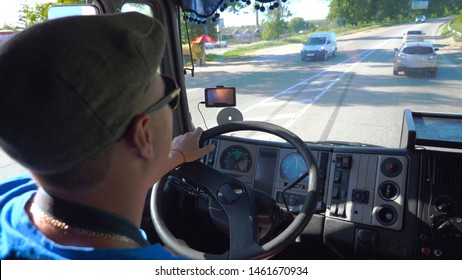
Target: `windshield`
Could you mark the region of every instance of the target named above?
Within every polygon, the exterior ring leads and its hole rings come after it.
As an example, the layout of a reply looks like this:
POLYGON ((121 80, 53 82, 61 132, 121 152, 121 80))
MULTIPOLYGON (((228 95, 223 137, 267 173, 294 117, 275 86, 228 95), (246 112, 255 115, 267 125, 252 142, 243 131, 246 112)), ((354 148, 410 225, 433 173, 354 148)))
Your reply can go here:
POLYGON ((417 54, 421 55, 425 54, 429 54, 433 53, 433 48, 429 47, 425 47, 417 46, 415 47, 407 47, 402 50, 402 53, 409 54, 417 54))
POLYGON ((322 37, 310 37, 307 42, 308 45, 321 45, 325 43, 326 42, 326 38, 322 37))
MULTIPOLYGON (((355 14, 348 13, 348 8, 339 5, 342 1, 313 1, 321 4, 312 6, 312 1, 292 1, 281 4, 282 8, 256 13, 254 9, 242 9, 235 14, 230 11, 220 12, 220 21, 212 29, 189 22, 191 40, 205 31, 218 41, 227 41, 227 47, 204 49, 204 61, 195 59, 195 75, 186 74, 187 94, 192 121, 196 127, 210 128, 217 125, 217 117, 223 108, 207 108, 199 102, 204 101, 204 89, 219 86, 236 87, 237 107, 245 120, 262 121, 274 123, 289 129, 305 141, 317 142, 334 141, 360 143, 399 148, 404 110, 460 113, 462 78, 460 55, 462 44, 452 38, 447 27, 450 20, 444 10, 450 8, 441 2, 433 2, 433 10, 428 9, 428 14, 432 14, 432 21, 417 26, 426 34, 425 41, 431 41, 438 49, 437 69, 423 64, 409 66, 412 72, 401 71, 394 76, 393 49, 402 49, 403 39, 402 34, 408 32, 410 26, 418 24, 413 21, 421 10, 411 10, 401 1, 386 1, 386 5, 378 7, 355 6, 355 14), (335 32, 337 39, 334 49, 326 49, 327 55, 325 61, 322 53, 303 53, 303 43, 318 44, 325 42, 325 38, 306 38, 315 32, 335 32), (308 15, 303 12, 315 9, 308 15), (277 33, 275 26, 281 28, 277 33), (243 22, 249 16, 249 22, 243 22), (364 24, 369 21, 375 24, 364 24), (258 29, 262 33, 254 33, 258 29)), ((434 52, 430 47, 408 47, 403 52, 410 54, 426 54, 434 52)), ((276 140, 253 132, 241 135, 249 138, 276 140)), ((452 20, 452 28, 462 25, 456 19, 452 20)), ((421 34, 421 31, 410 31, 409 34, 421 34)), ((185 61, 190 68, 190 61, 186 56, 185 61)), ((460 13, 457 9, 450 13, 460 13)))
POLYGON ((408 31, 407 34, 410 35, 422 35, 422 31, 408 31))

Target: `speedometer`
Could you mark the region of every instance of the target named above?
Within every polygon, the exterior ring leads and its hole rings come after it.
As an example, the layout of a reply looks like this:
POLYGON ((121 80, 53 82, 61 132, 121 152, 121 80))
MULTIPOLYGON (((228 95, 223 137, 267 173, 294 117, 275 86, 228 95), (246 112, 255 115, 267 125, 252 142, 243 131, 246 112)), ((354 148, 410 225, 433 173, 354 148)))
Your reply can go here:
POLYGON ((245 147, 238 145, 232 145, 224 150, 221 155, 220 160, 220 167, 225 170, 229 170, 242 172, 247 173, 250 169, 252 165, 252 157, 249 151, 245 147))
POLYGON ((307 166, 304 160, 300 154, 294 152, 289 154, 282 160, 280 171, 281 178, 289 180, 293 180, 297 179, 301 176, 306 172, 308 171, 307 166))

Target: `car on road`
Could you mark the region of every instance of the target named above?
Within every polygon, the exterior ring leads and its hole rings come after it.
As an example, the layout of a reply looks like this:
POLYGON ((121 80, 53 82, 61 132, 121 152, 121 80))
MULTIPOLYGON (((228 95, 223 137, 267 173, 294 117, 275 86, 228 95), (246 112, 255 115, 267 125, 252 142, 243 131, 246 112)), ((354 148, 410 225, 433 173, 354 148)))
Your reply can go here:
POLYGON ((407 32, 403 34, 403 42, 412 41, 424 41, 424 37, 425 33, 421 30, 408 30, 407 32))
POLYGON ((333 32, 318 32, 320 33, 315 33, 310 36, 309 37, 306 42, 303 43, 302 50, 300 51, 301 59, 303 61, 312 59, 316 59, 327 60, 328 56, 336 56, 337 48, 337 43, 336 34, 333 32))
POLYGON ((400 71, 404 71, 404 73, 411 72, 423 72, 427 73, 431 76, 436 76, 438 67, 438 57, 436 51, 440 50, 434 47, 431 42, 405 42, 400 49, 395 48, 395 52, 393 71, 393 75, 398 75, 400 71))
POLYGON ((424 15, 418 15, 420 16, 416 17, 415 22, 418 23, 422 23, 426 21, 426 16, 424 15))

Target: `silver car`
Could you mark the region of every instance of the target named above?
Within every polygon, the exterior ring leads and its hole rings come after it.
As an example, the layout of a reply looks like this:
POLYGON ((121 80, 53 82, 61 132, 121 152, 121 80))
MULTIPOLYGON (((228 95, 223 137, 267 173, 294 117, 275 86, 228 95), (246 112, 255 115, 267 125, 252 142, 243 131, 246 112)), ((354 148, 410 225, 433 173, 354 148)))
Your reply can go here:
POLYGON ((403 42, 414 41, 424 41, 424 37, 425 33, 423 31, 419 30, 410 30, 403 34, 403 42))
POLYGON ((432 76, 436 76, 437 70, 437 55, 436 51, 440 50, 438 48, 434 48, 432 43, 427 41, 423 42, 405 42, 400 49, 395 48, 395 52, 393 74, 397 76, 400 71, 409 72, 423 72, 428 73, 432 76))

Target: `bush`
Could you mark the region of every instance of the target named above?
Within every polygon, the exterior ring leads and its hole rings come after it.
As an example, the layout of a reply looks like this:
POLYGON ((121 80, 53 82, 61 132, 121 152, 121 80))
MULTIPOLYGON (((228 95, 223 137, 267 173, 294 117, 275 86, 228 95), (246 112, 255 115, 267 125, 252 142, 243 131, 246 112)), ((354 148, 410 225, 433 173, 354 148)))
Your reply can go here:
POLYGON ((462 10, 461 8, 460 13, 459 22, 461 22, 462 24, 462 10))

